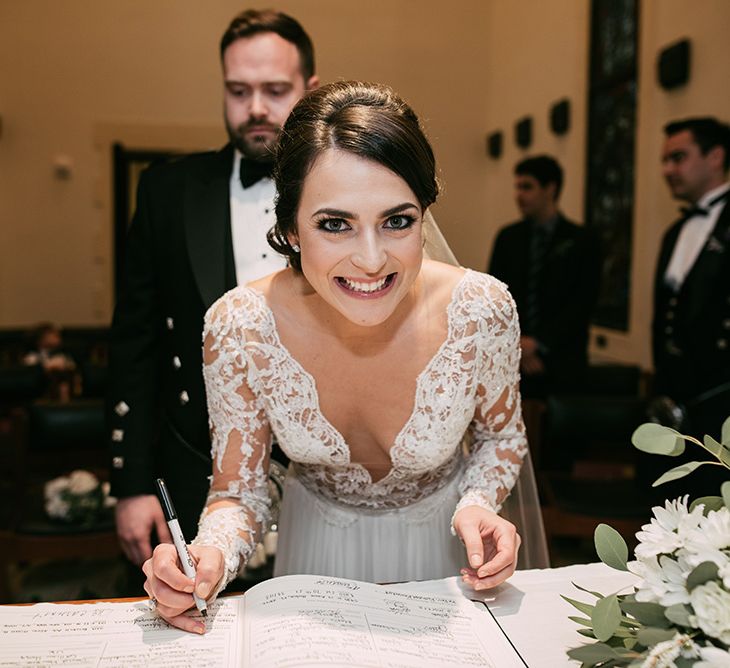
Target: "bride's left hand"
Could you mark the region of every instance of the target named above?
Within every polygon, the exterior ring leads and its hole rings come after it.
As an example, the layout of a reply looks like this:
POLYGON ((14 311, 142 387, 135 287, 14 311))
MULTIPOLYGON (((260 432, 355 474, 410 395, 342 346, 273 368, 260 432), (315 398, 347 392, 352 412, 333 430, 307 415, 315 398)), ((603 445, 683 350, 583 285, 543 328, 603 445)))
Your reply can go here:
POLYGON ((476 590, 492 588, 503 582, 513 574, 517 563, 517 556, 521 540, 514 525, 498 515, 479 506, 471 505, 463 508, 455 515, 453 523, 455 531, 464 544, 470 566, 461 570, 462 580, 476 590))

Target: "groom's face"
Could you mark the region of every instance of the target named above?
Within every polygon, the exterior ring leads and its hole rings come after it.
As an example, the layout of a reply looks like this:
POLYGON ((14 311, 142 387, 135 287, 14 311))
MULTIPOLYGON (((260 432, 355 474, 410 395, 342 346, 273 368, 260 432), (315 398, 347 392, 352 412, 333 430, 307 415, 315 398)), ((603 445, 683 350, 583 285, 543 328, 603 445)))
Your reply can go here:
POLYGON ((239 39, 230 44, 223 55, 224 95, 224 115, 226 127, 231 141, 246 157, 256 160, 271 160, 280 131, 290 112, 308 88, 316 87, 318 81, 314 76, 305 82, 302 72, 299 52, 294 44, 271 32, 264 32, 250 37, 239 39))

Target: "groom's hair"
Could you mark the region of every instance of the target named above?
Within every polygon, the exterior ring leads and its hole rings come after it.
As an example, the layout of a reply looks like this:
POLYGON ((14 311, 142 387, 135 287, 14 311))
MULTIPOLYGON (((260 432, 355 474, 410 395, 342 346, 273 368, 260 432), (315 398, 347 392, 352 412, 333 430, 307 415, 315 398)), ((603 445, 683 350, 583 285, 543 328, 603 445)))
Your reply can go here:
POLYGON ((276 167, 274 176, 277 188, 276 215, 277 223, 268 236, 270 245, 277 251, 286 255, 294 268, 301 269, 300 255, 292 249, 289 238, 296 235, 296 217, 304 182, 315 160, 326 150, 337 149, 384 166, 403 179, 415 194, 423 212, 437 199, 438 189, 433 152, 413 110, 386 85, 346 81, 326 85, 308 94, 295 106, 282 130, 276 152, 276 167))

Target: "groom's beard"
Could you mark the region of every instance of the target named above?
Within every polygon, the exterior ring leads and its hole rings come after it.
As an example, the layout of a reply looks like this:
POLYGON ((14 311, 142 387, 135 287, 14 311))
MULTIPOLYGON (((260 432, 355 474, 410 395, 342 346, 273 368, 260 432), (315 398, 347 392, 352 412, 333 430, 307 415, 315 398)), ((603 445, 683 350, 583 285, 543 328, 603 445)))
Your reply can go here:
POLYGON ((247 158, 256 161, 273 161, 276 144, 282 127, 270 122, 252 119, 246 123, 234 128, 225 118, 225 123, 230 142, 247 158), (258 136, 255 132, 255 128, 264 128, 267 132, 258 136))

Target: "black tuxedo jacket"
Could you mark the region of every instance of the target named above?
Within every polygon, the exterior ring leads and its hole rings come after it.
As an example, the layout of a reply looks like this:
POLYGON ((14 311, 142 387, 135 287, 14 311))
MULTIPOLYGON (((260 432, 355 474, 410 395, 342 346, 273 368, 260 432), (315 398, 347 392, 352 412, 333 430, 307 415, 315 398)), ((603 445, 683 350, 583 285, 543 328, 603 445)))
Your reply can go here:
POLYGON ((233 162, 233 148, 229 146, 218 152, 197 154, 146 170, 139 181, 136 211, 129 231, 124 281, 113 319, 107 411, 112 459, 112 494, 121 497, 155 492, 155 477, 164 476, 177 508, 183 530, 192 538, 206 496, 211 469, 209 432, 202 366, 202 337, 204 313, 217 298, 236 285, 231 233, 229 183, 233 162))
MULTIPOLYGON (((730 204, 726 203, 712 232, 679 291, 675 293, 664 283, 664 275, 685 220, 681 219, 672 225, 664 236, 657 264, 654 293, 653 348, 655 371, 655 390, 683 402, 693 402, 699 395, 730 381, 730 204)), ((724 394, 724 406, 717 405, 718 416, 705 427, 696 425, 715 437, 722 419, 730 414, 730 391, 724 394)))
MULTIPOLYGON (((590 319, 597 299, 601 274, 601 256, 597 239, 590 229, 572 223, 560 214, 547 249, 539 289, 540 324, 535 332, 522 332, 535 337, 546 348, 543 357, 549 374, 570 373, 586 365, 590 319)), ((527 306, 532 223, 526 219, 504 227, 498 235, 493 250, 488 272, 506 283, 515 300, 518 314, 524 314, 527 306)))

